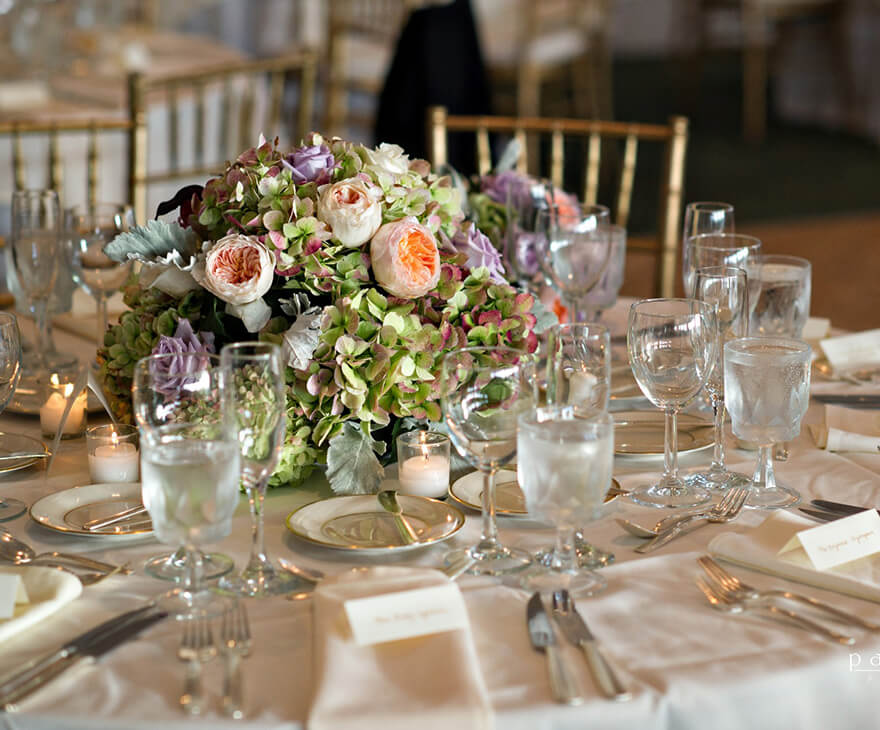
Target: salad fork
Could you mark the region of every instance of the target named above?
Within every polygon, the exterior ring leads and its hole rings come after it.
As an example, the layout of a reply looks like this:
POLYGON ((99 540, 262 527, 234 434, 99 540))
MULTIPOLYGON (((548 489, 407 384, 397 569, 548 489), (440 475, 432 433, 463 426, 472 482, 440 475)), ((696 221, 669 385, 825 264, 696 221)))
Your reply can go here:
POLYGON ((225 715, 240 720, 243 716, 243 684, 240 660, 250 654, 251 638, 248 618, 244 604, 236 600, 233 606, 223 614, 221 628, 221 648, 224 658, 224 674, 222 706, 225 715))
POLYGON ((184 689, 179 701, 184 711, 191 715, 199 715, 203 709, 202 670, 202 664, 216 657, 217 649, 214 643, 209 621, 202 617, 197 618, 193 617, 185 620, 181 642, 178 649, 178 658, 187 664, 184 689))

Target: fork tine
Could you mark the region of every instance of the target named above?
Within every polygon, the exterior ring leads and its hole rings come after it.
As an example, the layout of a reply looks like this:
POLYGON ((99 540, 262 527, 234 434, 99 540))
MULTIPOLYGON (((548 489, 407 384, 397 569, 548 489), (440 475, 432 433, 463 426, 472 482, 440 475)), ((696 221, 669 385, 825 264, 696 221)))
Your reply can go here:
POLYGON ((713 591, 706 581, 701 577, 696 577, 696 583, 698 587, 707 599, 713 606, 721 603, 721 601, 717 594, 713 591))
POLYGON ((714 579, 723 587, 730 590, 738 590, 742 587, 737 579, 730 574, 715 561, 711 557, 703 556, 697 560, 710 577, 714 579))

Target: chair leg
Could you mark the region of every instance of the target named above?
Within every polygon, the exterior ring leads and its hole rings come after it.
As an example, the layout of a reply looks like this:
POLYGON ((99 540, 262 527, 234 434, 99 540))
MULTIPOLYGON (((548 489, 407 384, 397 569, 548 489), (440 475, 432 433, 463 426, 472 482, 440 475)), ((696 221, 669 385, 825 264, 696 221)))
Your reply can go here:
POLYGON ((766 135, 767 45, 765 35, 765 18, 758 8, 748 1, 743 3, 743 26, 745 37, 745 45, 743 55, 743 120, 744 136, 747 141, 755 143, 763 141, 766 135))

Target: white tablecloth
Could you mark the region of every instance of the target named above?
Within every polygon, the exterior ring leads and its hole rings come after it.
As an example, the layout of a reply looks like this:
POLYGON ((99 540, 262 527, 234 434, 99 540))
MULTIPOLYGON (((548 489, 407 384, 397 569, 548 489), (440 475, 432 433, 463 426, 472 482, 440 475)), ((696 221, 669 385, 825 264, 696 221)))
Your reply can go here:
MULTIPOLYGON (((704 527, 649 556, 639 556, 631 550, 640 541, 622 533, 612 516, 660 515, 619 498, 587 533, 595 543, 616 552, 616 563, 603 571, 609 588, 596 598, 579 602, 594 632, 634 684, 635 698, 618 705, 598 698, 580 655, 570 646, 563 647, 581 673, 591 699, 577 708, 552 703, 543 657, 530 649, 524 625, 526 592, 491 579, 463 576, 460 581, 498 728, 746 728, 876 728, 876 680, 871 672, 851 672, 852 655, 861 654, 863 668, 880 652, 880 637, 859 633, 855 648, 833 645, 804 632, 755 617, 728 617, 710 609, 694 584, 697 558, 720 530, 747 530, 762 520, 766 513, 746 512, 736 523, 704 527)), ((0 716, 0 728, 165 728, 234 725, 219 714, 221 662, 210 662, 205 671, 210 710, 203 720, 185 720, 177 704, 185 668, 175 657, 181 627, 167 620, 90 666, 76 668, 24 702, 21 714, 0 716)), ((280 728, 304 726, 312 689, 311 602, 276 599, 248 602, 254 640, 251 657, 245 661, 247 726, 280 728)), ((80 598, 33 630, 0 644, 0 672, 11 668, 167 588, 141 571, 143 560, 168 549, 151 539, 122 545, 52 533, 23 516, 3 525, 41 550, 65 550, 132 564, 135 575, 114 577, 86 589, 80 598)), ((818 496, 857 504, 876 504, 880 485, 880 454, 842 455, 817 450, 805 431, 793 444, 789 461, 777 464, 778 477, 801 491, 805 501, 818 496)), ((284 516, 299 506, 330 493, 318 476, 302 487, 273 490, 265 503, 268 552, 332 574, 379 561, 303 544, 284 528, 284 516)), ((84 440, 64 442, 51 475, 32 469, 0 477, 0 493, 32 502, 45 494, 88 482, 84 440)), ((447 549, 473 543, 479 534, 479 517, 472 512, 464 529, 450 541, 388 561, 439 567, 447 549)), ((552 541, 552 530, 526 519, 499 518, 501 538, 510 544, 533 550, 552 541)), ((230 536, 215 547, 243 565, 248 553, 251 527, 246 502, 242 499, 230 536)), ((627 489, 663 468, 659 458, 618 461, 614 472, 627 489)), ((880 622, 880 605, 806 588, 806 592, 880 622)), ((38 436, 37 419, 5 414, 0 421, 1 429, 38 436)), ((749 472, 756 454, 730 450, 730 465, 749 472)), ((763 587, 782 581, 736 568, 750 582, 763 587)), ((685 469, 707 464, 709 451, 684 457, 685 469)), ((84 343, 59 332, 59 345, 83 349, 84 343)), ((820 419, 821 411, 813 405, 807 420, 820 419)))

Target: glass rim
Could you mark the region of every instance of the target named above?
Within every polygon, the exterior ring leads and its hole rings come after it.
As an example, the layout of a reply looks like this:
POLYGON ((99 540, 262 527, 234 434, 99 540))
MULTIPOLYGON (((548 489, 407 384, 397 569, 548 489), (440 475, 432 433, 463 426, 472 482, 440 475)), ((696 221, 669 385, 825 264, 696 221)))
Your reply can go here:
POLYGON ((812 268, 812 262, 807 258, 789 254, 762 253, 757 255, 756 260, 758 264, 779 262, 780 263, 789 263, 797 266, 801 268, 812 268))
POLYGON ((525 428, 533 428, 549 422, 568 422, 582 424, 588 427, 599 427, 604 426, 613 429, 614 425, 614 419, 612 414, 605 409, 580 407, 572 404, 553 404, 544 406, 540 406, 524 411, 517 416, 518 425, 525 428))
POLYGON ((86 432, 86 437, 99 438, 110 438, 112 433, 116 433, 119 440, 126 439, 138 434, 139 430, 137 426, 133 424, 117 423, 115 424, 111 423, 109 424, 103 424, 87 427, 86 432))
POLYGON ((282 351, 280 345, 275 343, 256 341, 242 341, 224 344, 218 356, 221 363, 232 357, 242 360, 259 360, 271 358, 277 355, 280 359, 282 351))
POLYGON ((728 351, 740 356, 766 360, 768 355, 764 353, 757 353, 746 349, 759 344, 787 348, 788 352, 774 354, 774 357, 798 360, 811 354, 812 348, 808 343, 800 339, 788 337, 769 337, 749 336, 724 342, 725 358, 728 351))
POLYGON ((717 210, 733 212, 735 209, 733 204, 721 201, 696 201, 686 204, 686 210, 717 210))
POLYGON ((396 442, 408 445, 436 445, 450 442, 449 437, 444 433, 427 429, 416 429, 397 434, 396 442))
MULTIPOLYGON (((686 304, 693 306, 696 305, 696 309, 700 309, 709 308, 706 302, 692 297, 659 297, 657 298, 647 298, 638 300, 631 305, 630 310, 630 316, 641 306, 645 305, 665 303, 686 304)), ((688 312, 639 312, 640 316, 651 317, 662 317, 666 318, 687 313, 688 312)))

